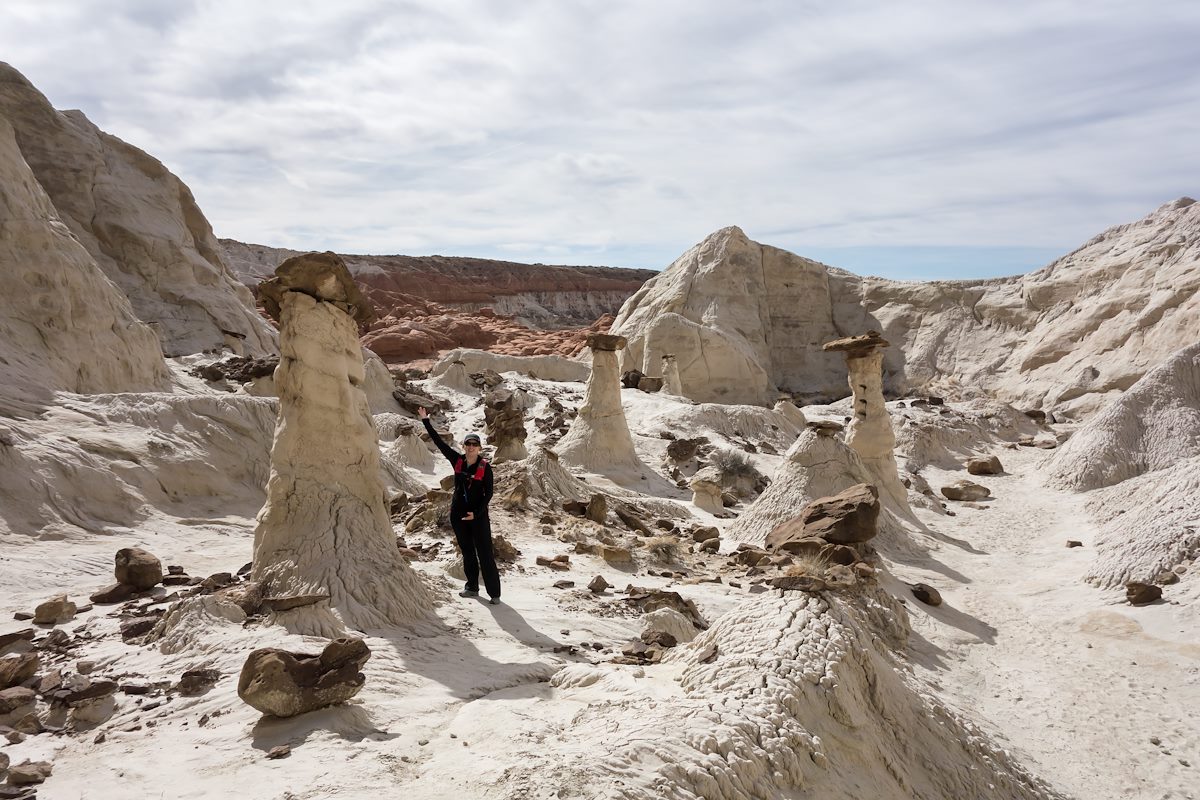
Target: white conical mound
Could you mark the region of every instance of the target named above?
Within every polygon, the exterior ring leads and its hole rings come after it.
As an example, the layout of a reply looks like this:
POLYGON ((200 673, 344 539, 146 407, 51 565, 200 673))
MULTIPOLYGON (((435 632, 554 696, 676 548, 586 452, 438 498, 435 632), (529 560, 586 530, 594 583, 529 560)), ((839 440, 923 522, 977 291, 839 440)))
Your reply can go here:
POLYGON ((280 415, 274 442, 267 500, 255 529, 254 578, 263 582, 267 596, 329 594, 328 602, 281 613, 281 621, 296 632, 333 637, 349 629, 363 630, 403 624, 425 615, 431 607, 422 584, 397 551, 385 501, 376 433, 362 388, 363 367, 354 318, 336 306, 296 291, 285 291, 281 298, 281 361, 275 376, 280 398, 280 415))
POLYGON ((611 350, 593 348, 592 367, 583 402, 567 433, 554 449, 562 460, 593 472, 605 474, 630 474, 640 472, 644 469, 637 456, 621 402, 621 387, 616 353, 611 350))
MULTIPOLYGON (((858 455, 836 436, 807 429, 802 432, 777 469, 768 488, 726 529, 726 536, 735 540, 760 545, 775 526, 798 515, 805 505, 819 498, 833 495, 859 483, 874 484, 874 479, 858 455)), ((886 503, 881 493, 881 504, 886 503)))
POLYGON ((1083 491, 1113 485, 1141 474, 1170 467, 1181 460, 1200 455, 1200 341, 1177 351, 1089 420, 1053 455, 1049 465, 1052 485, 1083 491))

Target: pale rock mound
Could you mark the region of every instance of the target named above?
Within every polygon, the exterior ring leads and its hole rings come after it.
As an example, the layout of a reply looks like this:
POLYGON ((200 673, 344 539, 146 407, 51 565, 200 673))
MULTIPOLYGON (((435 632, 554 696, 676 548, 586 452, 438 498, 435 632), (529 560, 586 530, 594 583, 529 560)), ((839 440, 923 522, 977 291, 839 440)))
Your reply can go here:
POLYGON ((1183 460, 1200 455, 1200 341, 1180 350, 1148 373, 1131 388, 1090 419, 1054 454, 1049 466, 1052 484, 1062 487, 1083 491, 1113 485, 1145 473, 1168 468, 1183 460))
POLYGON ((431 376, 437 377, 449 370, 456 362, 462 362, 468 374, 490 369, 498 373, 516 372, 543 380, 569 382, 585 382, 589 380, 590 370, 588 363, 553 355, 522 356, 502 355, 474 349, 455 349, 441 357, 431 370, 431 376))
POLYGON ((775 473, 769 486, 726 530, 726 536, 737 541, 760 545, 764 543, 769 532, 778 524, 796 517, 804 506, 816 499, 835 495, 857 484, 874 484, 874 479, 858 455, 830 430, 809 428, 802 432, 775 473))
POLYGON ((481 391, 471 380, 464 361, 456 360, 435 375, 430 381, 431 385, 460 393, 477 396, 481 391))
MULTIPOLYGON (((126 295, 135 315, 157 332, 164 353, 174 356, 228 347, 241 354, 262 355, 276 350, 274 331, 256 311, 250 291, 238 282, 222 260, 220 245, 187 187, 154 157, 98 129, 80 111, 56 112, 42 94, 9 65, 0 63, 0 116, 11 124, 20 153, 67 227, 107 277, 126 295)), ((94 316, 112 305, 92 297, 87 304, 94 316)))
MULTIPOLYGON (((0 264, 5 265, 6 283, 0 295, 0 396, 10 412, 36 398, 45 401, 52 390, 88 393, 161 390, 169 386, 169 376, 156 336, 134 316, 128 301, 108 279, 64 223, 23 159, 10 125, 0 113, 0 264)), ((0 88, 5 68, 0 64, 0 88)))
POLYGON ((362 348, 362 354, 364 365, 364 378, 363 388, 372 414, 379 414, 389 412, 395 413, 401 410, 399 403, 394 399, 395 383, 386 365, 376 354, 366 348, 362 348))
MULTIPOLYGON (((931 697, 918 693, 898 668, 889 648, 902 643, 906 633, 903 610, 870 597, 858 607, 799 592, 764 594, 735 607, 689 645, 675 648, 668 658, 683 664, 677 694, 651 702, 635 691, 605 694, 605 702, 592 702, 578 712, 566 733, 574 746, 591 755, 584 765, 570 767, 562 779, 567 786, 579 783, 582 796, 629 800, 666 796, 680 800, 735 800, 785 797, 836 800, 860 800, 865 797, 962 798, 1002 797, 1011 800, 1060 797, 981 733, 931 697)), ((595 696, 587 687, 604 683, 596 667, 576 664, 559 672, 551 681, 566 698, 595 696)))
POLYGON ((255 536, 253 576, 270 596, 327 594, 330 600, 278 614, 290 629, 314 635, 337 636, 347 627, 361 630, 407 623, 426 614, 431 606, 423 585, 396 550, 382 483, 376 431, 361 387, 364 373, 355 320, 346 309, 366 313, 349 301, 348 272, 323 254, 315 256, 330 273, 329 279, 311 281, 312 265, 304 255, 280 265, 272 290, 280 308, 281 361, 275 375, 280 399, 280 413, 272 453, 266 503, 259 515, 255 536), (289 290, 293 270, 303 290, 289 290), (329 293, 330 300, 309 296, 314 287, 318 293, 329 293))
POLYGON ((1171 467, 1131 478, 1119 484, 1095 491, 1089 510, 1101 529, 1095 543, 1097 555, 1086 574, 1087 581, 1104 588, 1119 588, 1129 581, 1152 582, 1163 572, 1187 563, 1189 571, 1196 569, 1194 563, 1200 556, 1200 455, 1179 462, 1171 467))
POLYGON ((684 394, 694 400, 768 405, 783 391, 815 399, 842 396, 840 365, 820 344, 855 331, 877 329, 898 347, 885 356, 884 390, 899 395, 925 386, 955 400, 988 393, 1022 408, 1041 408, 1071 415, 1094 411, 1110 396, 1124 390, 1196 333, 1200 310, 1200 204, 1183 197, 1161 207, 1141 221, 1113 228, 1043 269, 1020 277, 978 281, 902 282, 856 276, 750 240, 735 226, 715 232, 647 283, 623 305, 610 332, 628 337, 621 366, 649 372, 667 352, 677 357, 684 394))
POLYGON ((582 467, 592 472, 603 473, 641 470, 642 466, 637 456, 622 405, 620 375, 615 351, 626 345, 623 338, 597 334, 588 337, 588 345, 592 352, 592 367, 583 402, 567 433, 555 449, 562 460, 582 467))

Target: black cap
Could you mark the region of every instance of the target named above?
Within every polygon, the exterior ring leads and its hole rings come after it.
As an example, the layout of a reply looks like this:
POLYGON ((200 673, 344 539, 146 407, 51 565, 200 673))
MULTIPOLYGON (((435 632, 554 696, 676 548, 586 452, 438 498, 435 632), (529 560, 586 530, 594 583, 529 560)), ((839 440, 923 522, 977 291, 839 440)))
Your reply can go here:
POLYGON ((474 433, 470 433, 465 436, 463 440, 464 445, 473 443, 481 446, 481 440, 479 435, 474 433))

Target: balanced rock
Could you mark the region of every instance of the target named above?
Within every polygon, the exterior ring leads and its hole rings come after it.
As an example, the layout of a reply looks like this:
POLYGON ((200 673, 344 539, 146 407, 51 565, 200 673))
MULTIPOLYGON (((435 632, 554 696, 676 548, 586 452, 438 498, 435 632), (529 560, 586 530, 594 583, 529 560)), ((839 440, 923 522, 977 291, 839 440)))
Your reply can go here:
POLYGON ((958 501, 976 501, 986 499, 991 496, 990 490, 986 487, 968 480, 960 480, 948 486, 942 487, 940 491, 947 499, 958 501))
POLYGON ((247 703, 262 713, 280 717, 289 717, 349 700, 360 691, 366 680, 361 670, 371 654, 362 639, 338 638, 329 643, 320 655, 299 654, 273 648, 258 649, 250 654, 241 671, 237 693, 247 703))
POLYGON ((817 499, 804 508, 799 516, 781 523, 771 530, 766 539, 767 549, 801 552, 787 545, 806 539, 817 539, 836 544, 850 544, 868 541, 878 534, 877 524, 880 507, 877 490, 870 484, 860 483, 832 496, 817 499))
POLYGON ((69 620, 76 614, 77 607, 65 594, 55 596, 41 603, 35 609, 33 619, 34 624, 59 624, 69 620))
POLYGON ((158 584, 163 579, 163 569, 161 561, 155 556, 144 549, 136 548, 123 548, 116 553, 114 574, 118 583, 129 585, 138 590, 148 590, 158 584))
POLYGON ((974 475, 997 475, 1002 474, 1003 470, 1001 463, 997 456, 993 456, 971 458, 967 461, 966 466, 968 473, 974 475))

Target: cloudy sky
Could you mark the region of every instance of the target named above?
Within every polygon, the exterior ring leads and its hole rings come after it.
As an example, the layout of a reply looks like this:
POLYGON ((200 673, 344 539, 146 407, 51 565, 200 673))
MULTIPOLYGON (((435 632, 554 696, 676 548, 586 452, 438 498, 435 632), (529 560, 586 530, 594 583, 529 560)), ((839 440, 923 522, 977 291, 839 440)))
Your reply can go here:
POLYGON ((59 109, 80 108, 98 125, 160 158, 190 186, 219 235, 265 244, 346 252, 471 255, 526 261, 662 268, 709 232, 736 223, 752 238, 862 273, 915 278, 1013 274, 1041 266, 1114 224, 1135 220, 1162 203, 1200 190, 1200 3, 1188 0, 1146 2, 914 0, 908 2, 703 0, 440 0, 433 2, 258 0, 4 0, 0 7, 0 57, 25 74, 59 109))

